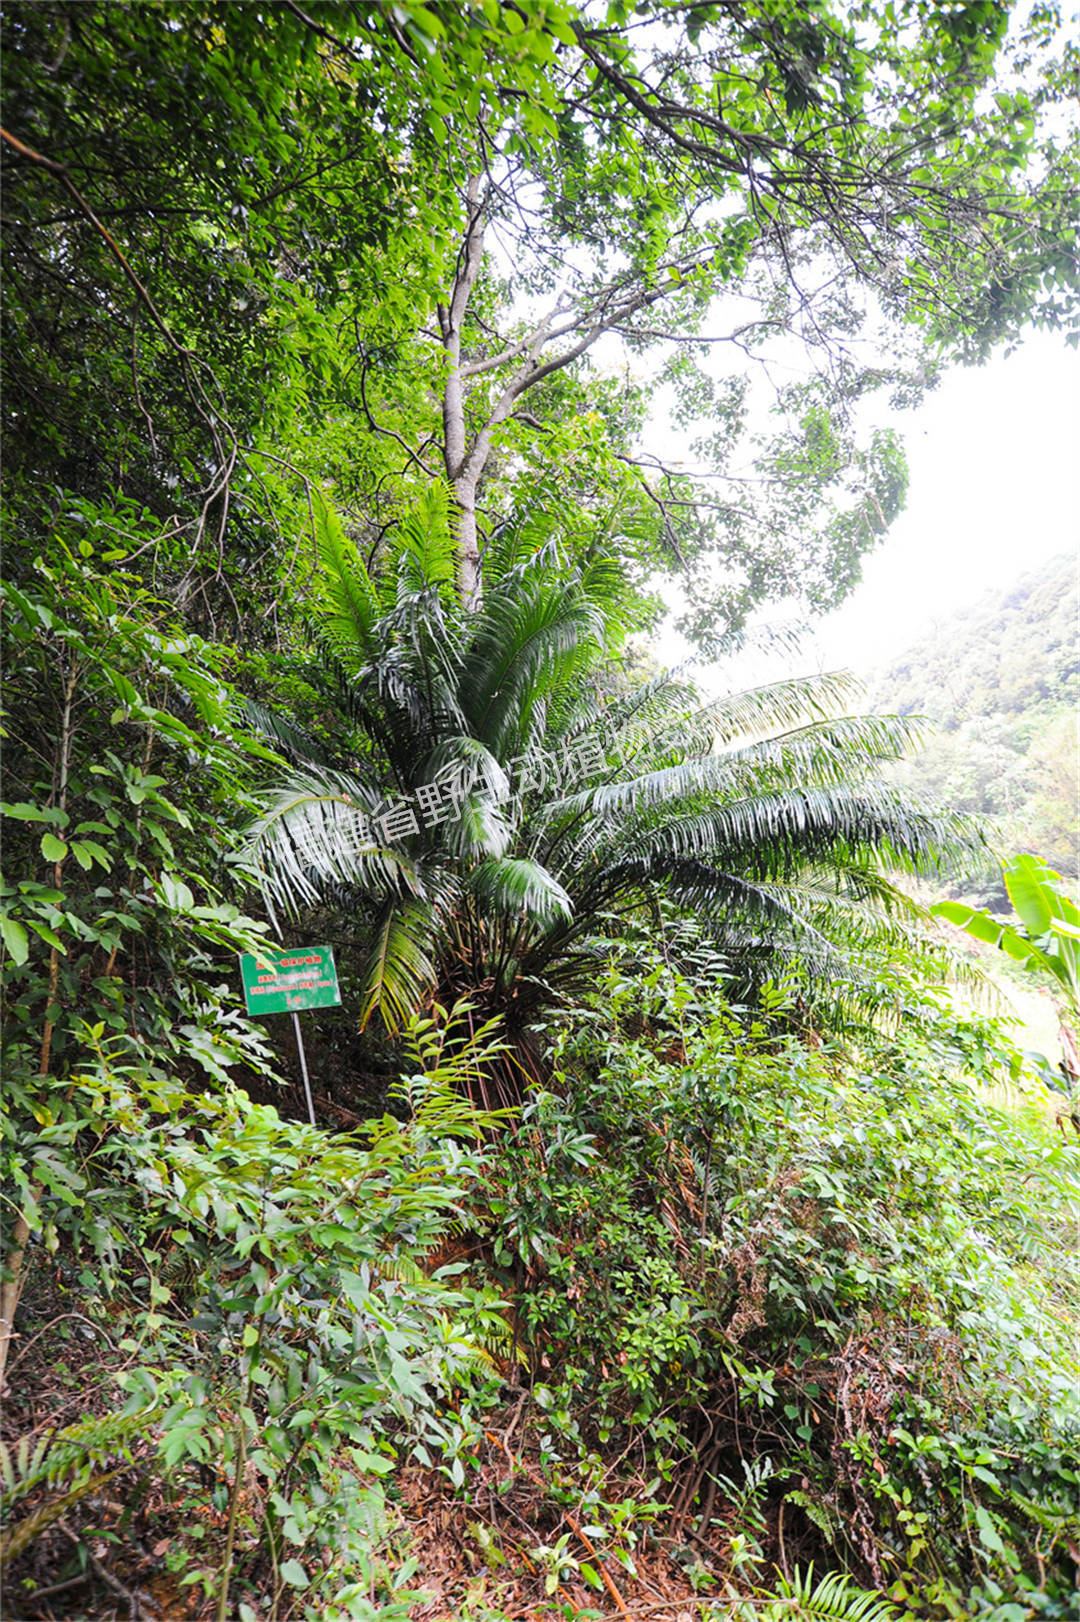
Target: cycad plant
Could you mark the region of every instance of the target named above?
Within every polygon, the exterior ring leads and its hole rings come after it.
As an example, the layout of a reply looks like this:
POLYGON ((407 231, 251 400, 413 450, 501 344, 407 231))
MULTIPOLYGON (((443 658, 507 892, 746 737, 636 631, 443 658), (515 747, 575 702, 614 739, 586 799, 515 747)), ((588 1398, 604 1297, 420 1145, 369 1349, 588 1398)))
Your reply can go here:
POLYGON ((427 999, 471 1001, 478 1019, 500 1014, 526 1073, 535 1066, 526 1032, 541 1009, 572 997, 620 932, 680 909, 694 913, 734 960, 774 969, 778 957, 797 950, 812 975, 851 980, 850 961, 837 942, 873 937, 879 918, 904 905, 885 870, 927 871, 958 850, 967 837, 955 819, 929 813, 873 779, 874 769, 904 752, 913 732, 909 720, 844 714, 851 684, 837 675, 783 682, 705 703, 689 682, 669 673, 636 685, 618 677, 615 659, 635 602, 617 560, 619 524, 610 518, 566 544, 567 517, 553 504, 502 526, 485 560, 485 594, 480 610, 467 611, 457 600, 445 499, 436 489, 385 543, 382 559, 368 566, 330 509, 323 507, 319 653, 309 674, 336 720, 322 749, 280 717, 252 712, 294 762, 250 832, 244 857, 268 897, 293 913, 329 904, 369 946, 363 978, 361 1019, 377 1013, 391 1026, 427 999))

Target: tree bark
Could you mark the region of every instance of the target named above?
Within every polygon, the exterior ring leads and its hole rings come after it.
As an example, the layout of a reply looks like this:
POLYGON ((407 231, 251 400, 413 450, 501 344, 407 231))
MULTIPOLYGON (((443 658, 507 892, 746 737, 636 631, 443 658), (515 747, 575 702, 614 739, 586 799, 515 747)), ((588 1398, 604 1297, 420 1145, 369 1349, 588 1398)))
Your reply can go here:
POLYGON ((4 1388, 4 1374, 13 1328, 13 1323, 22 1288, 22 1265, 30 1230, 24 1214, 21 1210, 16 1219, 8 1252, 4 1263, 11 1277, 0 1287, 0 1394, 4 1388))
POLYGON ((458 505, 458 586, 464 606, 475 611, 480 605, 482 589, 476 507, 477 487, 486 453, 479 464, 469 448, 465 416, 465 391, 461 357, 461 335, 469 300, 483 261, 485 199, 481 199, 479 175, 468 178, 466 193, 468 207, 467 226, 447 304, 437 307, 443 348, 449 365, 443 391, 444 466, 458 505))
POLYGON ((480 176, 472 175, 466 184, 467 222, 446 301, 436 307, 446 366, 442 393, 443 463, 457 506, 458 589, 465 608, 476 611, 482 602, 482 573, 477 502, 481 480, 491 454, 494 430, 513 415, 523 394, 582 356, 606 333, 669 296, 687 273, 709 259, 697 252, 684 263, 661 267, 657 281, 647 285, 612 283, 578 305, 562 296, 529 333, 497 354, 469 361, 462 358, 462 335, 470 300, 482 267, 486 216, 491 189, 482 190, 480 176), (511 372, 481 426, 470 431, 466 413, 471 379, 505 368, 511 372), (544 358, 544 351, 561 339, 568 340, 563 350, 544 358))

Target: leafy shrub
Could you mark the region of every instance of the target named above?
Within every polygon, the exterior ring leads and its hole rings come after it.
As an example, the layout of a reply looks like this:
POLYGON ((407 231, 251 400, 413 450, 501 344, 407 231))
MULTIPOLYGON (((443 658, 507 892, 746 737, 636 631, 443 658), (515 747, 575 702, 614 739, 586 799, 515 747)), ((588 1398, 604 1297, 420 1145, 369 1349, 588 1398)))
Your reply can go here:
POLYGON ((730 1483, 744 1461, 772 1459, 767 1543, 781 1559, 785 1519, 788 1552, 827 1553, 921 1613, 1065 1616, 1073 1577, 1069 1544, 1076 1536, 1080 1421, 1074 1329, 1078 1304, 1068 1257, 1080 1201, 1080 1156, 1034 1101, 1011 1111, 991 1105, 986 1087, 1015 1056, 993 1021, 959 1019, 944 997, 907 986, 908 1003, 922 996, 919 1024, 844 1051, 779 1036, 764 1020, 746 1030, 727 1007, 660 966, 644 985, 612 971, 593 1013, 564 1036, 559 1059, 563 1096, 539 1098, 493 1172, 489 1222, 501 1287, 512 1293, 556 1456, 586 1457, 598 1446, 643 1452, 667 1482, 674 1532, 698 1519, 732 1531, 730 1483))
MULTIPOLYGON (((168 1500, 177 1508, 205 1502, 204 1472, 218 1482, 209 1501, 221 1526, 202 1556, 190 1540, 183 1548, 183 1579, 228 1592, 230 1566, 273 1567, 273 1584, 308 1590, 319 1615, 367 1616, 369 1584, 358 1585, 390 1520, 380 1479, 393 1471, 401 1447, 430 1465, 437 1455, 458 1483, 471 1424, 467 1402, 445 1416, 437 1399, 486 1360, 463 1324, 472 1311, 471 1297, 417 1265, 440 1241, 480 1163, 477 1117, 443 1079, 417 1074, 399 1091, 406 1122, 387 1116, 362 1135, 335 1136, 285 1120, 234 1088, 199 1097, 161 1070, 150 1076, 124 1039, 107 1039, 99 1026, 85 1033, 94 1062, 75 1075, 47 1137, 62 1175, 63 1198, 43 1189, 40 1204, 66 1289, 78 1295, 80 1311, 117 1332, 122 1368, 103 1371, 128 1397, 115 1423, 144 1432, 138 1469, 158 1475, 168 1500)), ((30 1534, 38 1534, 73 1503, 72 1488, 91 1456, 71 1429, 53 1441, 52 1500, 36 1504, 30 1534)), ((8 1131, 28 1150, 38 1129, 17 1112, 8 1131)), ((10 1547, 16 1554, 28 1538, 16 1523, 10 1547)), ((97 1463, 106 1468, 117 1449, 106 1446, 97 1463)), ((17 1513, 27 1478, 10 1500, 17 1513)))
MULTIPOLYGON (((81 1545, 103 1483, 119 1477, 173 1532, 166 1557, 174 1578, 215 1594, 219 1617, 234 1616, 241 1579, 258 1577, 274 1602, 333 1619, 406 1616, 409 1573, 393 1547, 394 1514, 383 1483, 400 1453, 438 1464, 458 1483, 473 1423, 465 1400, 451 1416, 443 1399, 486 1359, 468 1324, 490 1325, 489 1306, 424 1268, 481 1165, 480 1119, 459 1095, 493 1045, 487 1028, 446 1057, 446 1020, 413 1028, 408 1076, 387 1115, 355 1134, 333 1135, 291 1122, 241 1089, 245 1075, 269 1093, 276 1082, 265 1035, 240 1011, 234 954, 259 948, 266 931, 217 895, 211 877, 228 847, 252 763, 273 759, 238 726, 236 704, 207 647, 181 633, 133 574, 94 575, 62 541, 68 513, 34 587, 5 586, 10 704, 5 853, 13 879, 2 887, 6 1110, 0 1128, 0 1187, 5 1215, 3 1327, 16 1323, 7 1424, 24 1427, 6 1457, 3 1538, 15 1585, 34 1582, 34 1544, 64 1531, 81 1545), (27 1372, 60 1353, 74 1317, 96 1343, 76 1422, 41 1421, 27 1372)), ((84 546, 105 545, 102 514, 80 509, 84 546)))

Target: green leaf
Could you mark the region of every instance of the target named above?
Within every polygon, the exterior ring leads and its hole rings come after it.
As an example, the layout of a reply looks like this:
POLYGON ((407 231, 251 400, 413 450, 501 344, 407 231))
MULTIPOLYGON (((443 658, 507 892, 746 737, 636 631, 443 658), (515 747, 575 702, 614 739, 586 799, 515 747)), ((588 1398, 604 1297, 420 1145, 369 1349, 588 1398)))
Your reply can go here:
POLYGON ((41 844, 41 850, 44 857, 48 860, 54 862, 61 862, 67 858, 69 846, 50 832, 46 832, 42 837, 41 844))
POLYGON ((939 917, 959 927, 974 938, 995 946, 999 944, 1004 927, 1003 923, 987 913, 978 910, 965 903, 945 901, 933 905, 930 910, 932 916, 939 917))
POLYGON ((1033 856, 1020 854, 1004 870, 1005 885, 1011 901, 1029 934, 1036 939, 1049 932, 1056 910, 1052 903, 1052 895, 1048 881, 1057 877, 1045 864, 1033 856))
POLYGON ((309 1586, 309 1579, 303 1566, 296 1559, 289 1559, 280 1566, 280 1575, 282 1579, 293 1587, 302 1589, 309 1586))
POLYGON ((1001 1538, 987 1510, 982 1505, 975 1505, 975 1514, 979 1530, 979 1537, 983 1546, 999 1554, 1005 1554, 1005 1548, 1001 1538))
POLYGON ((395 1467, 394 1461, 383 1455, 378 1455, 359 1449, 352 1449, 352 1455, 353 1459, 359 1469, 379 1475, 384 1475, 392 1473, 395 1467))
POLYGON ((28 955, 28 936, 24 927, 15 920, 6 915, 0 915, 0 931, 6 948, 16 966, 20 966, 26 962, 28 955))
POLYGON ((85 869, 89 868, 94 859, 107 871, 111 870, 112 864, 112 859, 108 852, 96 841, 90 840, 77 840, 72 842, 72 851, 76 858, 85 869))
POLYGON ((57 808, 42 807, 26 802, 9 803, 4 801, 0 806, 0 813, 15 820, 57 823, 61 825, 67 820, 65 814, 57 808))
POLYGON ((194 905, 194 896, 191 890, 185 883, 169 873, 163 873, 161 879, 161 889, 166 904, 170 909, 181 912, 190 912, 194 905))

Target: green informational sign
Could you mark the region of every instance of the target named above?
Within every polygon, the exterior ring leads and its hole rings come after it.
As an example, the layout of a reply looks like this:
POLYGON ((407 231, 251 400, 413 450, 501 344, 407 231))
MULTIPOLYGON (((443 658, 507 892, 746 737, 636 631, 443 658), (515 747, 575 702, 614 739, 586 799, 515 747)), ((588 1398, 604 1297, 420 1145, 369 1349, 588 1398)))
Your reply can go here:
POLYGON ((273 951, 269 949, 258 958, 250 954, 239 954, 247 1011, 255 1016, 340 1005, 341 1000, 331 947, 320 946, 273 951))

